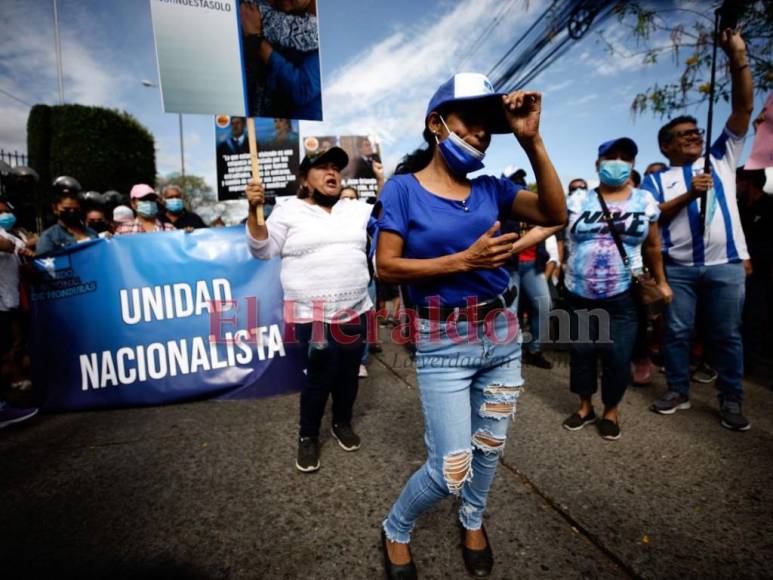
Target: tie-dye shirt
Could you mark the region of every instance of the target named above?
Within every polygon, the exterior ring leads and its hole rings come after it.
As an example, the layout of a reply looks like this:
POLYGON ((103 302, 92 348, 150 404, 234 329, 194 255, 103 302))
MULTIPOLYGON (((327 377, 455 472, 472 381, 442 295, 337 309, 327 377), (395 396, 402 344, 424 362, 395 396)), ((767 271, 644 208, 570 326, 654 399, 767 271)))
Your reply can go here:
MULTIPOLYGON (((629 289, 631 282, 631 272, 625 266, 602 214, 602 209, 596 191, 577 191, 567 199, 569 219, 565 237, 568 254, 565 269, 565 285, 571 293, 590 299, 602 299, 622 293, 629 289)), ((606 201, 615 227, 620 233, 632 270, 642 269, 641 246, 647 237, 650 224, 657 222, 660 212, 658 204, 650 192, 633 188, 628 198, 620 201, 606 201)))

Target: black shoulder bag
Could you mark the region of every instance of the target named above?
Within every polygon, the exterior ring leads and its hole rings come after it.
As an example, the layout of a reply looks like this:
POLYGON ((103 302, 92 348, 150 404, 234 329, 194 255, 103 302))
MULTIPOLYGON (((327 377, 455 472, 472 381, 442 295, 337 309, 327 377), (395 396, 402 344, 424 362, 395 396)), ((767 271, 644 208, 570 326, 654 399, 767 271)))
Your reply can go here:
POLYGON ((631 270, 630 261, 620 237, 620 233, 614 225, 613 220, 603 196, 597 187, 596 191, 602 210, 603 218, 607 225, 625 266, 631 274, 632 278, 634 296, 646 309, 650 316, 655 316, 664 312, 666 308, 666 302, 665 297, 658 287, 657 283, 645 267, 640 275, 631 270))

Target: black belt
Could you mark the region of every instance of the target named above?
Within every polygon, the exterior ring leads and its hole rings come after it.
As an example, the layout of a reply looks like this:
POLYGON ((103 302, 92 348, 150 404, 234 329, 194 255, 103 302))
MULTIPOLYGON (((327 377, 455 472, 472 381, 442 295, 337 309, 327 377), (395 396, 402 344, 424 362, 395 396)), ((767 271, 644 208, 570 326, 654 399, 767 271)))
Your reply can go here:
POLYGON ((509 307, 514 301, 517 295, 517 288, 513 286, 508 288, 506 291, 492 299, 478 304, 474 307, 474 312, 470 312, 471 308, 467 306, 454 307, 444 306, 417 306, 416 309, 417 314, 420 319, 439 320, 443 321, 452 316, 471 318, 482 322, 489 313, 495 310, 509 307))

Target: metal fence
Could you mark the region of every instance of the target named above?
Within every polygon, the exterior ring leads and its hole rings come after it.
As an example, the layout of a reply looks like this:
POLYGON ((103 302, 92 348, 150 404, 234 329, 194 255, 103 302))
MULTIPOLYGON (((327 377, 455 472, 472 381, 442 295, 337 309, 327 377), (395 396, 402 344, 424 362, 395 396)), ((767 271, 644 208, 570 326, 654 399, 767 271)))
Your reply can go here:
POLYGON ((28 157, 26 154, 15 151, 5 151, 4 149, 0 149, 0 160, 12 166, 26 166, 28 163, 28 157))

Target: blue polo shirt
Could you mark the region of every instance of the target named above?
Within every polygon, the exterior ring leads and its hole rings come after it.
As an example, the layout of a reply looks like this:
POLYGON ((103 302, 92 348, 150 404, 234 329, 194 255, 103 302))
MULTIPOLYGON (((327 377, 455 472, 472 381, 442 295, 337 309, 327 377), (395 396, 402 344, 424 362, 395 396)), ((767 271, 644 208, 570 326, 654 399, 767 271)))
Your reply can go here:
MULTIPOLYGON (((422 187, 413 174, 394 176, 387 181, 380 195, 381 215, 378 225, 379 230, 390 231, 400 235, 404 242, 403 258, 416 259, 436 258, 466 250, 498 220, 502 222, 511 215, 512 204, 518 190, 523 188, 505 179, 500 179, 490 176, 480 176, 471 180, 471 193, 465 201, 456 201, 440 197, 422 187)), ((415 306, 428 306, 428 297, 438 297, 443 306, 465 306, 467 297, 476 297, 479 302, 488 300, 506 291, 511 277, 505 268, 494 269, 484 269, 438 277, 404 286, 409 304, 415 306)))

